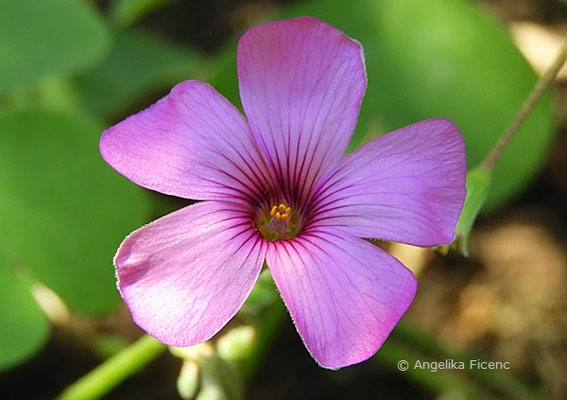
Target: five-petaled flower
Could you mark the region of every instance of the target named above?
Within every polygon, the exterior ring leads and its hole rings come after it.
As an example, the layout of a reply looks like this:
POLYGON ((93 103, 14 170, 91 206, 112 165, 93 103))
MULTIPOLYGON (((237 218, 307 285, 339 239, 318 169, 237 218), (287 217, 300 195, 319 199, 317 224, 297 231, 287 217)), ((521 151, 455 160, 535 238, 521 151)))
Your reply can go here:
POLYGON ((445 119, 426 120, 382 136, 349 155, 342 157, 356 124, 367 81, 361 45, 337 29, 317 19, 304 17, 260 25, 247 31, 238 43, 237 63, 240 94, 246 117, 210 86, 198 81, 182 82, 156 104, 106 130, 100 141, 101 156, 115 169, 139 185, 166 194, 202 201, 167 215, 132 233, 123 241, 115 257, 119 289, 137 324, 160 341, 175 346, 190 346, 211 338, 234 316, 248 296, 265 262, 309 352, 323 367, 338 368, 363 361, 375 353, 412 302, 417 286, 415 277, 400 262, 363 238, 377 238, 423 246, 434 246, 449 243, 465 197, 465 158, 462 137, 454 124, 445 119))

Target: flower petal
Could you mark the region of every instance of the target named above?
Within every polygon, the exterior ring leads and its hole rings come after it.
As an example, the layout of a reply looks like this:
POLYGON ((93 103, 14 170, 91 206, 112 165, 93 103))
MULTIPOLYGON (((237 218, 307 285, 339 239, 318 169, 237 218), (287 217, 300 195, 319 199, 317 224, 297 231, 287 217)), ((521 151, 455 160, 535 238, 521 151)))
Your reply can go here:
POLYGON ((115 258, 120 293, 130 309, 134 320, 140 327, 159 340, 169 345, 182 346, 194 345, 208 339, 218 332, 240 308, 250 292, 261 270, 267 246, 250 225, 248 216, 236 207, 212 201, 195 204, 165 216, 136 231, 126 238, 120 247, 115 258))
POLYGON ((430 119, 397 130, 375 140, 346 157, 322 179, 315 192, 312 211, 314 216, 310 222, 310 226, 339 227, 357 236, 383 239, 423 246, 432 246, 450 243, 454 237, 454 231, 465 197, 466 166, 464 144, 459 130, 451 121, 444 119, 430 119))
POLYGON ((237 62, 240 92, 242 103, 252 130, 279 185, 287 190, 288 200, 301 199, 311 190, 317 179, 343 155, 355 127, 366 84, 366 77, 361 45, 330 25, 311 17, 303 17, 264 24, 246 31, 238 43, 237 62))
POLYGON ((198 81, 186 81, 177 85, 170 94, 147 109, 126 119, 105 131, 100 141, 100 149, 103 157, 111 166, 134 182, 144 187, 164 193, 192 199, 238 199, 249 202, 271 182, 246 121, 236 108, 210 86, 198 81))
POLYGON ((336 369, 363 361, 373 355, 380 347, 413 300, 418 284, 413 274, 394 258, 369 242, 340 231, 317 230, 290 240, 270 243, 267 255, 267 263, 277 286, 299 332, 312 356, 324 367, 336 369))

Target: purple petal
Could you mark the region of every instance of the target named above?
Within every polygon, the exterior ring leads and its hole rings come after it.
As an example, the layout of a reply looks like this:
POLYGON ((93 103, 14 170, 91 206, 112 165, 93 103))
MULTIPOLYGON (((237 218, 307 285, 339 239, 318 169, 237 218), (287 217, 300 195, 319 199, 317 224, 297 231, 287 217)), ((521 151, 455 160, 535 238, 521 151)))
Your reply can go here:
POLYGON ((249 294, 261 270, 267 247, 250 225, 248 215, 236 207, 216 202, 203 202, 182 209, 159 219, 136 231, 126 238, 120 247, 115 258, 120 293, 130 309, 134 320, 140 327, 159 340, 169 345, 182 346, 194 345, 210 338, 222 328, 237 312, 249 294))
POLYGON ((315 192, 312 209, 314 216, 310 222, 311 227, 339 227, 357 236, 383 239, 423 246, 432 246, 450 243, 453 239, 455 225, 459 217, 466 193, 465 185, 466 167, 464 144, 460 132, 451 121, 444 119, 430 119, 397 130, 379 138, 357 150, 345 158, 323 178, 315 192))
POLYGON ((100 142, 100 149, 103 157, 111 166, 134 182, 144 187, 164 193, 192 199, 217 199, 230 198, 252 203, 256 195, 272 184, 246 121, 236 108, 207 84, 196 81, 186 81, 177 85, 170 94, 147 109, 130 117, 105 131, 100 142))
POLYGON ((378 350, 402 315, 406 312, 415 295, 417 282, 413 274, 394 258, 369 242, 338 230, 332 231, 318 230, 287 241, 271 242, 267 255, 267 263, 277 286, 299 332, 312 356, 324 367, 336 369, 366 360, 378 350))
POLYGON ((343 155, 355 127, 366 84, 362 46, 337 29, 315 18, 304 17, 264 24, 247 31, 238 42, 237 63, 241 100, 252 130, 279 185, 287 190, 286 196, 300 200, 310 191, 318 178, 343 155))

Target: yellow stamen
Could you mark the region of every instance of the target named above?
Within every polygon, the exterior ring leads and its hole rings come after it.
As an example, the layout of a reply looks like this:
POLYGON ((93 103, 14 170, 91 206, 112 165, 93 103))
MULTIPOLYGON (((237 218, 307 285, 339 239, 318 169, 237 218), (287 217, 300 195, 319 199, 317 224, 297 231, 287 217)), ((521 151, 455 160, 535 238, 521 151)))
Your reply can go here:
POLYGON ((292 210, 291 207, 289 207, 283 203, 278 204, 280 205, 275 205, 271 208, 270 215, 270 216, 275 217, 276 220, 281 221, 285 221, 290 218, 292 210))

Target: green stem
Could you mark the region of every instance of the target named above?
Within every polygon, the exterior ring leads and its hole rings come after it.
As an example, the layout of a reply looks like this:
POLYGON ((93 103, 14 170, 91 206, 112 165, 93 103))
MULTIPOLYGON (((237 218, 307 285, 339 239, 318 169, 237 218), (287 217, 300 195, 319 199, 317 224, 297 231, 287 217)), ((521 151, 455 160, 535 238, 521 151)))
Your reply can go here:
POLYGON ((166 346, 149 336, 145 335, 122 351, 100 365, 66 389, 58 398, 58 400, 79 400, 96 399, 101 397, 107 393, 124 380, 137 371, 141 369, 158 356, 165 350, 166 346))
POLYGON ((567 59, 567 41, 566 39, 553 63, 544 74, 537 82, 517 115, 502 135, 499 140, 481 164, 481 167, 487 170, 491 170, 499 158, 511 141, 527 117, 530 113, 541 96, 554 80, 563 65, 567 59))

